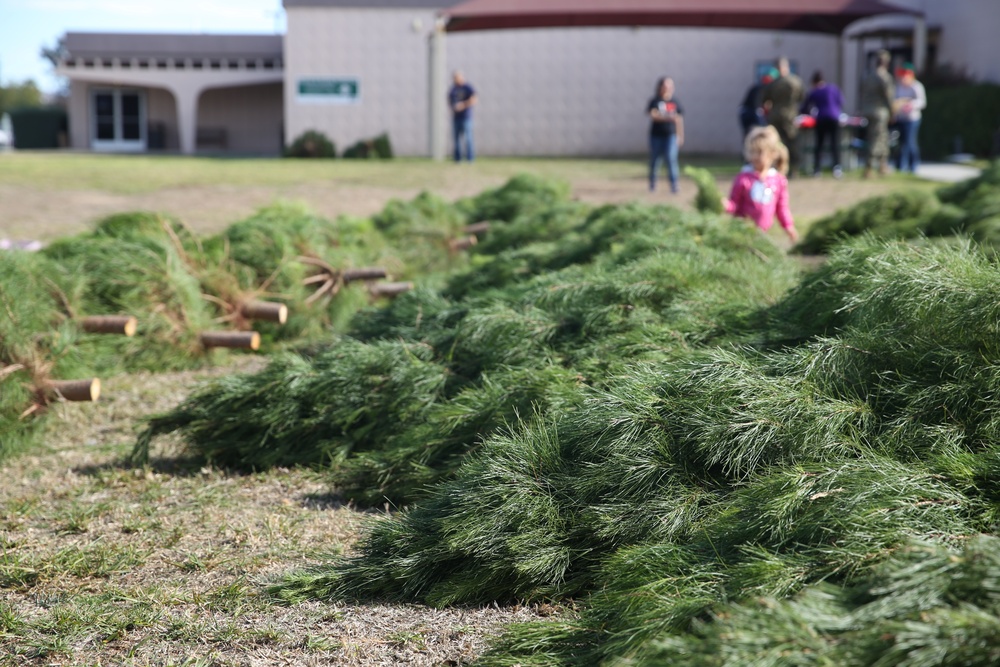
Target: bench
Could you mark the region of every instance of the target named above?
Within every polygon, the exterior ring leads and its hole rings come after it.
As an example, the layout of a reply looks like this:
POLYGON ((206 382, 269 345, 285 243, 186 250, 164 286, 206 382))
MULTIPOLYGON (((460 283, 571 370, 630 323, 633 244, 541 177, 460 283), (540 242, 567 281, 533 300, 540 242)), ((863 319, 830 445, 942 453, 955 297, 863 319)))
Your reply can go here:
POLYGON ((227 149, 227 132, 225 128, 217 127, 202 127, 197 129, 196 134, 196 148, 206 148, 227 149))

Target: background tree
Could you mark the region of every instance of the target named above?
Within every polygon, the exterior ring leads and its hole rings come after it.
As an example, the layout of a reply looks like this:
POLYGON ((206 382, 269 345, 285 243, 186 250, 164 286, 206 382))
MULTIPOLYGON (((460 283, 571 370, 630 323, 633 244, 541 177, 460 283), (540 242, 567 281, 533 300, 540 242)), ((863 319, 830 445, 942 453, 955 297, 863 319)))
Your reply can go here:
POLYGON ((21 83, 14 83, 4 86, 0 86, 0 114, 18 108, 42 106, 42 94, 36 83, 32 79, 21 83))

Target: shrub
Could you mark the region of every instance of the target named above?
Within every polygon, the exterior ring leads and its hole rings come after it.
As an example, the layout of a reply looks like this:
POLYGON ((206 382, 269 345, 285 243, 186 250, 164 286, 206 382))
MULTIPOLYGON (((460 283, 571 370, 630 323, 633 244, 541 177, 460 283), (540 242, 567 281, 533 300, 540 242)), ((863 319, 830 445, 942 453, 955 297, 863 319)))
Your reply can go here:
POLYGON ((360 140, 345 150, 343 156, 344 158, 353 159, 390 159, 394 156, 389 137, 384 133, 374 138, 360 140))
POLYGON ((284 156, 298 158, 336 158, 336 149, 334 143, 324 134, 315 130, 308 130, 295 139, 286 149, 284 156))
POLYGON ((981 157, 997 157, 997 142, 1000 131, 1000 85, 982 83, 953 87, 927 87, 927 107, 924 111, 920 131, 920 143, 922 151, 929 159, 940 159, 959 150, 981 157), (961 146, 956 146, 956 140, 961 141, 961 146))

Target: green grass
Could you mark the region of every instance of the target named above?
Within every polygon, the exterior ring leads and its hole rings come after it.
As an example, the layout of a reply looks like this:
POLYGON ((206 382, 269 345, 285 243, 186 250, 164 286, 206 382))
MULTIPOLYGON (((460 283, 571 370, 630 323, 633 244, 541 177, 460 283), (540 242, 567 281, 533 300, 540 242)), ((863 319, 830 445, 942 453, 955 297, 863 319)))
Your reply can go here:
POLYGON ((91 189, 120 194, 142 193, 171 188, 198 187, 208 184, 242 186, 264 185, 273 186, 331 182, 395 189, 439 189, 455 176, 456 169, 471 170, 480 175, 507 178, 526 170, 542 175, 567 175, 584 177, 623 178, 642 177, 645 172, 645 158, 604 160, 497 158, 480 159, 476 163, 459 167, 449 162, 435 162, 420 158, 396 158, 390 161, 270 159, 215 159, 200 157, 174 157, 20 152, 0 158, 0 183, 57 191, 67 189, 91 189))
MULTIPOLYGON (((615 180, 645 179, 647 166, 646 157, 598 159, 542 158, 480 158, 474 164, 457 166, 448 161, 436 162, 421 158, 395 158, 391 160, 317 160, 270 158, 240 158, 236 159, 170 156, 84 154, 52 152, 17 152, 0 158, 0 184, 20 185, 45 190, 93 190, 121 194, 145 193, 170 188, 200 187, 206 184, 240 186, 276 186, 331 182, 395 189, 439 189, 454 177, 457 169, 504 179, 525 171, 540 175, 571 180, 588 177, 615 180)), ((706 168, 720 175, 735 175, 739 169, 737 156, 684 155, 683 164, 706 168)))

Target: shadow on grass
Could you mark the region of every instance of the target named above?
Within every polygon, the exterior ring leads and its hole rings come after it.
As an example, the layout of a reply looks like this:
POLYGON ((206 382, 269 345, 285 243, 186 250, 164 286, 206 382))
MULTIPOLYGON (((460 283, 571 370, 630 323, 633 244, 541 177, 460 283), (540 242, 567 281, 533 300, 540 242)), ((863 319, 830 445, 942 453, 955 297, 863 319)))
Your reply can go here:
MULTIPOLYGON (((101 464, 80 466, 72 469, 75 473, 84 476, 96 476, 104 472, 127 470, 147 470, 154 473, 169 475, 177 477, 195 477, 201 475, 207 463, 204 459, 191 456, 152 458, 145 465, 136 465, 126 456, 101 464)), ((231 476, 245 476, 252 473, 231 469, 218 468, 219 471, 231 476)))

